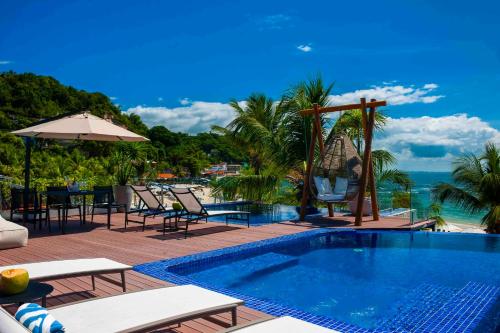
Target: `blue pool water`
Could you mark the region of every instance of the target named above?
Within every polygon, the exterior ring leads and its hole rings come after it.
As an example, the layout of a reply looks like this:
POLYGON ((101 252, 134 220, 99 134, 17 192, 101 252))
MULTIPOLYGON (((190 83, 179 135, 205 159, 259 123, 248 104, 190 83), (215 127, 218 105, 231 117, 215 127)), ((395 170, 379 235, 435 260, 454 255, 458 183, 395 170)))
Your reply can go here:
MULTIPOLYGON (((207 209, 214 210, 225 210, 246 211, 250 212, 250 225, 255 226, 272 223, 276 223, 284 221, 293 221, 299 219, 299 214, 296 206, 277 204, 273 205, 263 204, 245 203, 234 202, 230 203, 206 205, 207 209)), ((388 214, 393 214, 399 211, 407 211, 403 208, 389 211, 381 211, 379 215, 384 216, 388 214)), ((210 218, 209 221, 216 222, 225 222, 225 216, 219 216, 210 218)), ((328 214, 327 208, 319 208, 317 215, 319 216, 328 214)), ((230 220, 229 223, 246 225, 247 221, 230 220)))
POLYGON ((330 327, 352 331, 358 328, 368 331, 389 331, 430 332, 437 328, 441 332, 495 332, 498 321, 500 286, 500 237, 483 235, 445 234, 418 232, 376 232, 330 231, 323 229, 314 231, 212 252, 194 256, 146 264, 136 267, 138 271, 177 283, 195 283, 208 288, 242 297, 251 306, 264 311, 272 304, 278 304, 282 310, 270 314, 290 313, 287 309, 297 310, 298 316, 330 327))

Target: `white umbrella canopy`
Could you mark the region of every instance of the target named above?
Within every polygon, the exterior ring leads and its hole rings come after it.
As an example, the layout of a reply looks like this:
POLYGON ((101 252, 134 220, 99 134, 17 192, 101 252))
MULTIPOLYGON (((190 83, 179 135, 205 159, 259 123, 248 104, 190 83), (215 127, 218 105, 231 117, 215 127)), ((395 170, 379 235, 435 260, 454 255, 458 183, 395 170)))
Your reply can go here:
POLYGON ((23 220, 26 221, 28 214, 28 202, 30 179, 31 149, 33 138, 68 140, 107 141, 124 141, 131 142, 150 141, 142 136, 116 125, 111 122, 93 115, 88 110, 84 112, 61 117, 53 120, 44 122, 30 127, 12 132, 14 134, 26 138, 25 173, 24 208, 23 220))
POLYGON ((148 141, 148 139, 142 136, 116 125, 109 121, 93 115, 88 111, 67 116, 30 127, 12 132, 14 134, 19 136, 49 139, 72 140, 107 141, 126 141, 131 142, 148 141))

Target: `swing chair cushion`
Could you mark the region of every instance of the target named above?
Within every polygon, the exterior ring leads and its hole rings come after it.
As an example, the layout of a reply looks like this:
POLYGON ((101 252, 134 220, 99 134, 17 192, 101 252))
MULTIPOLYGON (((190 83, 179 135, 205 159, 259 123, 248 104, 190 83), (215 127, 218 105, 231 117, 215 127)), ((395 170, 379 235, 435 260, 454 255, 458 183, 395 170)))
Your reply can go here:
POLYGON ((333 193, 335 195, 341 195, 345 196, 347 192, 348 186, 348 179, 346 178, 340 177, 336 177, 334 190, 333 193))
POLYGON ((333 194, 332 187, 328 178, 320 177, 315 175, 314 179, 315 185, 317 189, 318 195, 331 195, 333 194))
POLYGON ((348 181, 346 178, 338 177, 337 176, 334 190, 332 190, 332 187, 328 178, 320 177, 315 175, 314 180, 318 193, 317 197, 319 201, 330 202, 337 202, 346 200, 346 194, 348 185, 348 181))

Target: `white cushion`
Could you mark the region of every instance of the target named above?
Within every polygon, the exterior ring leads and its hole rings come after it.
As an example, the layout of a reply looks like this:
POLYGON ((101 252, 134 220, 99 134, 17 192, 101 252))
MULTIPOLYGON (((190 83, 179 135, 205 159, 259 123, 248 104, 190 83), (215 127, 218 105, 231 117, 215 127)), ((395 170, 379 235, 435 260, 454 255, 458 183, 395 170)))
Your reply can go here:
POLYGON ((317 191, 319 195, 326 195, 331 194, 333 193, 332 189, 331 184, 328 178, 316 176, 314 177, 313 177, 317 191))
POLYGON ((251 213, 244 211, 234 211, 216 210, 208 210, 207 212, 208 216, 215 216, 230 215, 249 214, 251 213))
POLYGON ((318 195, 318 197, 317 198, 322 201, 329 202, 333 202, 344 201, 345 199, 345 194, 331 194, 327 195, 318 195))
POLYGON ((26 246, 28 242, 28 230, 27 228, 12 222, 6 220, 0 216, 0 249, 5 249, 26 246))
POLYGON ((22 268, 27 270, 31 279, 35 280, 39 279, 60 278, 69 275, 86 275, 95 272, 115 271, 131 269, 133 267, 105 258, 93 258, 89 259, 82 259, 60 260, 44 262, 21 264, 12 265, 0 267, 0 271, 10 268, 22 268))
POLYGON ((63 324, 68 333, 88 332, 99 333, 120 332, 124 330, 133 330, 144 325, 180 317, 185 317, 191 314, 196 316, 200 313, 232 305, 241 305, 244 301, 191 285, 178 286, 162 288, 122 294, 116 296, 100 298, 76 303, 48 310, 54 317, 63 324))
POLYGON ((348 185, 348 179, 346 178, 340 177, 336 177, 335 183, 335 187, 333 193, 334 194, 339 195, 343 195, 345 196, 347 191, 348 185))
POLYGON ((287 316, 277 318, 242 327, 242 328, 234 330, 229 329, 228 332, 249 333, 268 333, 275 332, 298 333, 340 333, 337 331, 331 330, 311 323, 287 316))
POLYGON ((24 333, 31 332, 26 328, 11 315, 5 310, 0 306, 0 333, 24 333))

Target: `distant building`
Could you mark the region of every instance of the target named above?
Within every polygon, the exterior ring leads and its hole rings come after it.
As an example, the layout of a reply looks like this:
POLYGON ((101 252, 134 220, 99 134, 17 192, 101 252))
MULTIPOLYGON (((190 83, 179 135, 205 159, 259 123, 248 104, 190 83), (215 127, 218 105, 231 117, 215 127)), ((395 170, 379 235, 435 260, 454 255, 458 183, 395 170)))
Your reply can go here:
POLYGON ((157 175, 157 179, 168 179, 177 178, 177 176, 171 173, 160 173, 157 175))
POLYGON ((202 172, 202 176, 207 177, 211 177, 232 176, 236 176, 240 174, 241 169, 241 165, 233 164, 229 165, 226 163, 222 163, 220 164, 212 165, 208 168, 206 169, 202 172))

